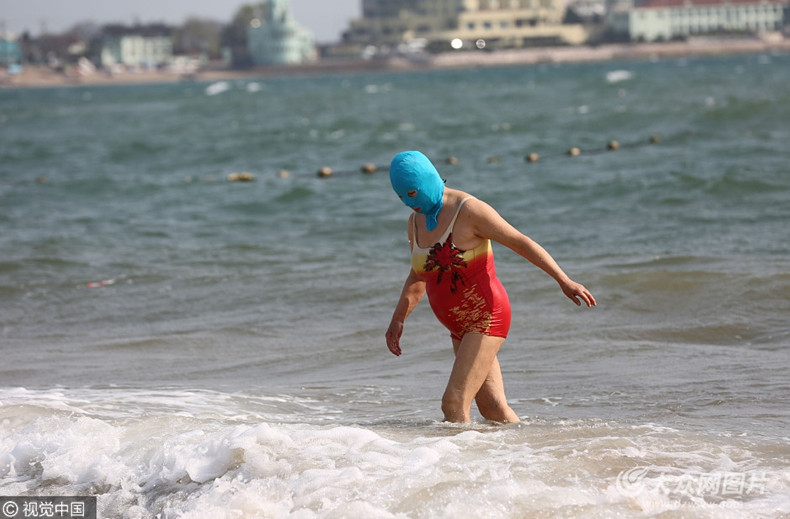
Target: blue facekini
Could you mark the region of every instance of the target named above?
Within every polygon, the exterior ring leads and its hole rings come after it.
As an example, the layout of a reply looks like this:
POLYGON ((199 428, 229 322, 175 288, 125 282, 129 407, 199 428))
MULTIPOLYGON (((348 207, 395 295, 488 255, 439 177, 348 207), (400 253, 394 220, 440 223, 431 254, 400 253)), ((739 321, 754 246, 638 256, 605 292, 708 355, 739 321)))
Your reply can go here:
POLYGON ((404 204, 413 209, 419 208, 418 212, 426 216, 426 226, 428 230, 434 230, 437 224, 437 218, 443 203, 444 181, 432 163, 425 155, 418 151, 406 151, 395 156, 390 165, 390 180, 393 188, 404 204), (409 197, 408 193, 416 190, 416 196, 409 197))

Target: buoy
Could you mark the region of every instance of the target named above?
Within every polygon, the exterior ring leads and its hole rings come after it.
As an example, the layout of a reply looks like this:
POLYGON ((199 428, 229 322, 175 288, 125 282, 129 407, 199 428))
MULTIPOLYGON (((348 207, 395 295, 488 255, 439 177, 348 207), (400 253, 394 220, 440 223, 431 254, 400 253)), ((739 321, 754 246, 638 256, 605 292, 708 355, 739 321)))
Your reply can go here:
POLYGON ((581 154, 581 149, 577 147, 573 147, 568 150, 568 155, 573 156, 577 156, 581 154))
POLYGON ((455 165, 459 163, 459 159, 457 157, 451 156, 446 159, 446 163, 449 165, 455 165))
POLYGON ((324 178, 329 177, 331 176, 333 172, 331 168, 326 166, 321 168, 320 168, 317 173, 318 176, 324 178))
POLYGON ((233 182, 249 182, 254 180, 254 174, 247 172, 242 172, 240 173, 230 173, 227 178, 228 181, 233 182))
POLYGON ((371 163, 366 164, 361 167, 361 172, 369 174, 376 172, 377 168, 377 166, 371 163))
POLYGON ((525 161, 530 162, 535 162, 539 161, 539 157, 540 158, 538 154, 533 152, 534 153, 530 153, 525 157, 525 161))
POLYGON ((610 140, 607 146, 609 150, 618 150, 620 149, 620 145, 618 141, 614 140, 610 140))
POLYGON ((658 135, 652 135, 649 140, 650 143, 653 144, 658 143, 661 141, 661 137, 658 135))
POLYGON ((282 169, 277 172, 278 179, 279 178, 285 179, 290 177, 290 173, 288 170, 282 169))

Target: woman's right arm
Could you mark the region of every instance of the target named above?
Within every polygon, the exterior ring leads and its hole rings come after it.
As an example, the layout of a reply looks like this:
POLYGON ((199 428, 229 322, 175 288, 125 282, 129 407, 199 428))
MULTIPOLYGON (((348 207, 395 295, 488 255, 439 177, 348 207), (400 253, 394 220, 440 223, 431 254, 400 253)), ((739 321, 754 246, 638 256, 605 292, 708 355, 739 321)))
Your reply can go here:
MULTIPOLYGON (((387 331, 385 335, 388 348, 395 356, 400 356, 402 352, 399 343, 403 330, 405 320, 417 305, 424 295, 426 290, 425 283, 412 268, 410 271, 402 289, 400 296, 387 331)), ((413 221, 414 215, 411 215, 408 222, 408 236, 410 244, 413 246, 413 221)))
POLYGON ((405 282, 398 302, 395 309, 389 326, 385 336, 387 345, 390 351, 396 356, 400 356, 402 352, 399 343, 403 330, 405 320, 417 305, 425 293, 426 288, 425 283, 416 273, 412 268, 405 282))

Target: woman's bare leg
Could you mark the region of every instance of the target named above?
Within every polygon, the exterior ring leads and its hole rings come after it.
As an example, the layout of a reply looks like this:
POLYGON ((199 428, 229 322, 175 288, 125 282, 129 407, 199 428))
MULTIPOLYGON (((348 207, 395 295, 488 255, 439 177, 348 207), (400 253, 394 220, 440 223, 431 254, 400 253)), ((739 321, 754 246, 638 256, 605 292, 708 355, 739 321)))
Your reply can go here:
POLYGON ((442 408, 446 420, 452 422, 471 422, 470 411, 472 401, 477 397, 481 413, 488 419, 499 421, 518 421, 517 415, 506 404, 500 368, 496 356, 504 339, 475 333, 465 334, 462 341, 453 340, 456 357, 447 387, 442 400, 442 408))
POLYGON ((490 372, 475 398, 478 409, 483 417, 489 420, 505 423, 512 423, 520 421, 518 417, 508 404, 506 399, 503 380, 498 360, 495 356, 490 372))

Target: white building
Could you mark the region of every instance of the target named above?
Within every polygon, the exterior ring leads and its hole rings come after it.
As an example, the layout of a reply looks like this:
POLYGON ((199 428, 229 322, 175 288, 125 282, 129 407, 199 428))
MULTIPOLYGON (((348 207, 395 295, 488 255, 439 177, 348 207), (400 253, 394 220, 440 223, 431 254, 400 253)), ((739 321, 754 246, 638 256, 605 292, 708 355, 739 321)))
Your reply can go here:
POLYGON ((315 60, 317 55, 313 37, 311 33, 297 24, 293 19, 290 12, 288 0, 268 0, 265 11, 251 21, 248 30, 248 37, 247 41, 249 54, 256 65, 278 65, 299 64, 315 60))
POLYGON ((607 17, 607 24, 613 32, 625 36, 632 41, 665 41, 709 34, 759 33, 783 30, 785 2, 781 0, 650 0, 628 9, 620 3, 616 9, 611 9, 607 17))
POLYGON ((132 29, 105 36, 101 50, 100 59, 102 66, 109 67, 116 65, 122 65, 136 67, 155 67, 168 64, 173 60, 173 45, 171 37, 163 31, 147 31, 135 32, 132 29))

